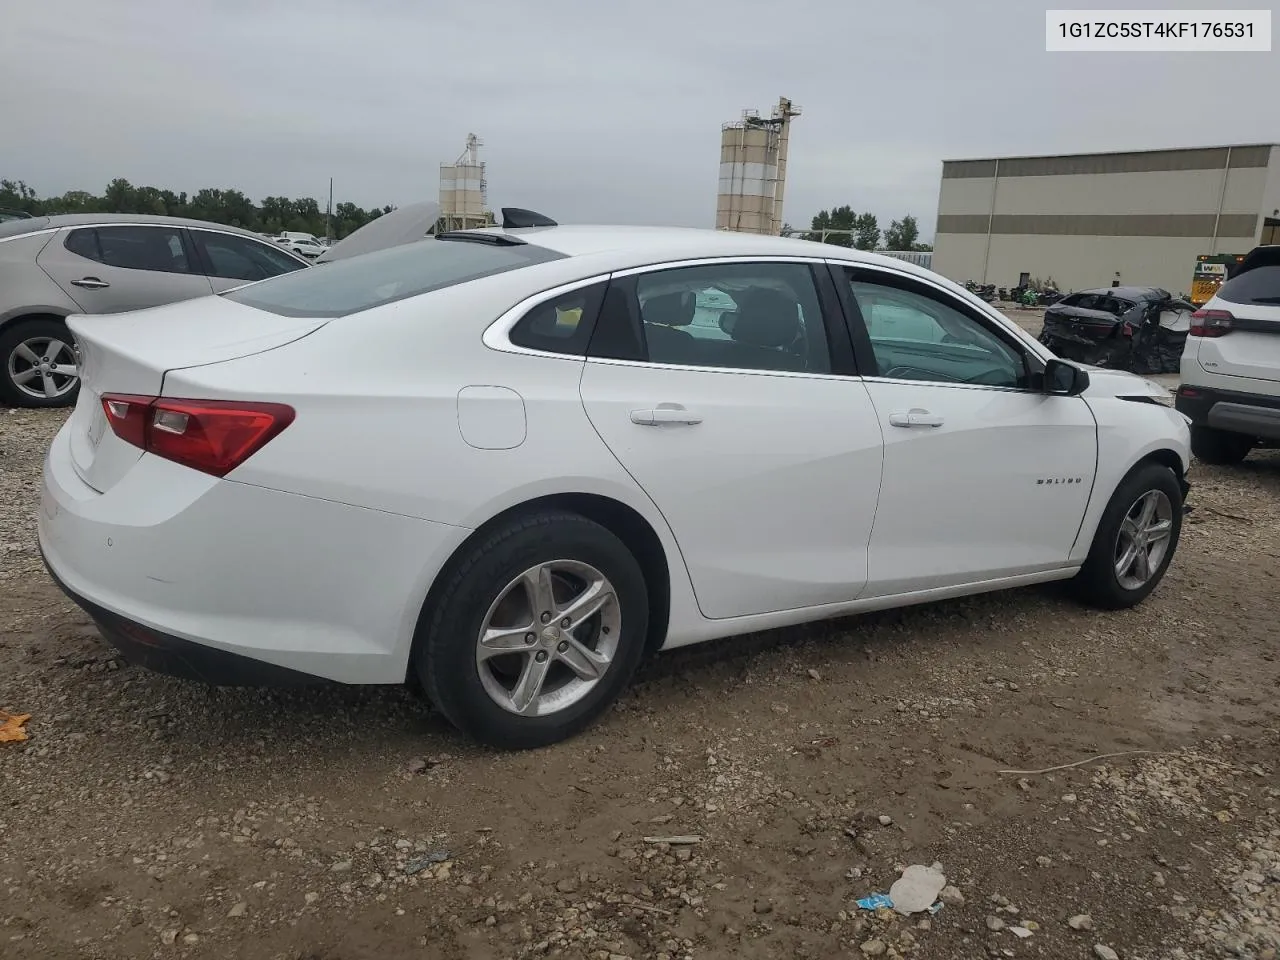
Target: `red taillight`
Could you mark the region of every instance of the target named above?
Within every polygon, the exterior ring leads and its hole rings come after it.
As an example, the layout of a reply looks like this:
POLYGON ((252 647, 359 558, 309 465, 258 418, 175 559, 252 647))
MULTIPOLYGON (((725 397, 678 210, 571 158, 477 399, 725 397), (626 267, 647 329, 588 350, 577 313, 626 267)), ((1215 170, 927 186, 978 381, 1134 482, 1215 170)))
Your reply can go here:
POLYGON ((242 463, 290 424, 296 415, 294 409, 284 404, 269 403, 162 398, 106 393, 101 399, 108 423, 118 437, 155 455, 219 477, 224 476, 242 463))
POLYGON ((1231 331, 1235 319, 1229 311, 1200 309, 1191 315, 1190 336, 1214 338, 1223 336, 1231 331))
POLYGON ((136 395, 108 394, 101 398, 102 406, 109 424, 116 435, 130 444, 146 449, 146 428, 148 409, 154 398, 136 395))

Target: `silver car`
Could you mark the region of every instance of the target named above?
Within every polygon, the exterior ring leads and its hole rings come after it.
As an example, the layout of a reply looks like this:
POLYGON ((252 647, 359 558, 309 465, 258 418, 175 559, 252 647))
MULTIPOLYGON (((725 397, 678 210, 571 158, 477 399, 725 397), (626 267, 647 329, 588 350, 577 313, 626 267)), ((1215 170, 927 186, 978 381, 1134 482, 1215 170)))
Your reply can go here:
POLYGON ((217 293, 242 284, 309 267, 309 261, 249 231, 201 221, 167 217, 117 214, 77 214, 0 221, 0 402, 29 407, 67 406, 74 402, 79 385, 73 338, 63 321, 71 314, 109 314, 146 308, 217 293))

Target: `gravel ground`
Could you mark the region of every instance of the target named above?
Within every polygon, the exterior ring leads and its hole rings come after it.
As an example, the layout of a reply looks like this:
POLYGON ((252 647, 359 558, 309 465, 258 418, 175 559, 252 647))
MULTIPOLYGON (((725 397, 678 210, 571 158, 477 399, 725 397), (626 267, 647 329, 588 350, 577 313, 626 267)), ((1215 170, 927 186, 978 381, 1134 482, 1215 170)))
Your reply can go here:
POLYGON ((573 741, 538 753, 496 755, 461 740, 412 693, 396 689, 330 689, 291 693, 210 689, 149 674, 121 662, 44 574, 34 540, 40 458, 63 413, 0 410, 0 709, 29 715, 27 742, 0 744, 0 953, 2 958, 243 958, 247 960, 360 960, 377 957, 514 958, 856 957, 1273 958, 1280 941, 1280 741, 1275 627, 1280 455, 1256 455, 1240 469, 1194 468, 1193 504, 1176 562, 1159 592, 1141 609, 1112 615, 1082 610, 1049 586, 743 638, 657 657, 604 722, 573 741), (939 865, 948 884, 939 913, 907 917, 858 909, 854 899, 886 890, 910 864, 939 865), (1033 772, 1116 752, 1124 755, 1047 772, 1033 772))

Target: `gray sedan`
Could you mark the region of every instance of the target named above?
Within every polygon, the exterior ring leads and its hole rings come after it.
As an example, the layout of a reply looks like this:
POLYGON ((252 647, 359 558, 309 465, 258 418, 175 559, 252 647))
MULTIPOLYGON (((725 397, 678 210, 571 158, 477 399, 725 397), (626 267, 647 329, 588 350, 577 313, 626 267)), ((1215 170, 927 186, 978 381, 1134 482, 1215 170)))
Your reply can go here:
POLYGON ((63 321, 71 314, 108 314, 136 310, 217 293, 239 285, 311 266, 307 260, 247 230, 189 219, 139 215, 77 214, 0 221, 0 401, 30 407, 65 406, 74 403, 79 384, 73 338, 63 321))

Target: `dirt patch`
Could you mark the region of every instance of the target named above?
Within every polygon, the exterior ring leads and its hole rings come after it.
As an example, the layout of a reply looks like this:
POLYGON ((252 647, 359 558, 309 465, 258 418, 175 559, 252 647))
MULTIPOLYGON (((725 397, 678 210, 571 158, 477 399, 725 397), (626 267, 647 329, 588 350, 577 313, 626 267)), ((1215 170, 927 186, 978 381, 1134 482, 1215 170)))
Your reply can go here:
POLYGON ((1030 589, 725 641, 657 657, 603 723, 572 742, 532 754, 496 755, 461 740, 410 691, 386 688, 282 692, 210 689, 145 673, 121 662, 44 575, 34 541, 40 458, 61 414, 0 410, 0 708, 30 714, 28 742, 0 746, 0 956, 18 958, 226 957, 248 960, 351 960, 420 957, 1094 957, 1100 944, 1126 959, 1267 955, 1280 941, 1280 714, 1274 621, 1280 510, 1280 457, 1256 454, 1242 469, 1194 469, 1193 512, 1173 570, 1142 609, 1108 615, 1079 609, 1056 588, 1030 589), (855 898, 887 890, 903 866, 937 862, 959 892, 935 916, 906 918, 858 909, 855 898), (1000 771, 1037 770, 1117 751, 1127 755, 1040 775, 1000 771), (1066 923, 1087 913, 1089 930, 1066 923))

